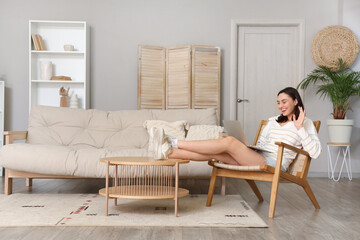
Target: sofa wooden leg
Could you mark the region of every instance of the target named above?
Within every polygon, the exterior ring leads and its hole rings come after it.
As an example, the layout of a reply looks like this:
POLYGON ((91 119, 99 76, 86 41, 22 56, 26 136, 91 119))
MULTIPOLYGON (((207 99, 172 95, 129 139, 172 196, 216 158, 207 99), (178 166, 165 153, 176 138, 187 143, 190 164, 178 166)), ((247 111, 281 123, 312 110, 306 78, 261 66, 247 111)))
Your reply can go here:
POLYGON ((31 187, 32 185, 32 178, 26 178, 26 187, 31 187))
POLYGON ((216 182, 217 174, 216 175, 217 171, 217 168, 215 167, 213 167, 212 174, 211 178, 210 183, 208 194, 207 203, 206 201, 206 206, 211 206, 213 196, 216 182))
POLYGON ((12 194, 12 187, 13 179, 9 177, 9 173, 7 169, 5 169, 5 174, 4 193, 5 195, 9 195, 12 194))

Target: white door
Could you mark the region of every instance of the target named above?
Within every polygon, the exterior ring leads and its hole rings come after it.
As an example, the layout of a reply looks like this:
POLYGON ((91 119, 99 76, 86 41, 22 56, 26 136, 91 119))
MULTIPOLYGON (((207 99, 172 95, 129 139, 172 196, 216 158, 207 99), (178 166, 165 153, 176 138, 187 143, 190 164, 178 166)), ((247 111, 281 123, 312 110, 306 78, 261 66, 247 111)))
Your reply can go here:
POLYGON ((282 89, 289 86, 295 87, 302 78, 303 72, 301 68, 303 65, 300 44, 301 44, 299 30, 299 26, 289 26, 258 25, 253 26, 238 26, 237 47, 237 92, 236 119, 242 122, 245 132, 252 144, 260 121, 279 114, 276 103, 277 97, 277 93, 282 89))

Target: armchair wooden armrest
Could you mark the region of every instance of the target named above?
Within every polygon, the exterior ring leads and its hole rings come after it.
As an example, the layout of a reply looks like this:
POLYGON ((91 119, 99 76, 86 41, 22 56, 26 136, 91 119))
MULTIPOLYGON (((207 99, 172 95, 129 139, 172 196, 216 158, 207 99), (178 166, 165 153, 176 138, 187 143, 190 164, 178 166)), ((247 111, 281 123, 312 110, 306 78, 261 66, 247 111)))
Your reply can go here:
POLYGON ((297 148, 288 144, 281 142, 275 142, 275 144, 279 146, 284 146, 282 147, 287 148, 296 152, 300 154, 302 154, 306 156, 310 157, 309 153, 302 149, 297 148))
POLYGON ((14 140, 23 140, 27 138, 28 131, 4 131, 5 140, 5 144, 12 144, 14 140))

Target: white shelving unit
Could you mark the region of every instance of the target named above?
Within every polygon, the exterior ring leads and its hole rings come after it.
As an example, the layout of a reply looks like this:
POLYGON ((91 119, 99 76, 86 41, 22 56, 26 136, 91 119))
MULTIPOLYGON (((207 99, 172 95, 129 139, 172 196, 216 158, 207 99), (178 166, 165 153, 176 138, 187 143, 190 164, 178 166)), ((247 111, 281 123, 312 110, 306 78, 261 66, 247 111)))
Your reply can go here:
POLYGON ((70 87, 69 96, 68 100, 73 91, 79 97, 79 108, 89 108, 89 29, 85 21, 47 21, 29 20, 29 109, 35 105, 60 106, 60 98, 59 91, 62 86, 66 88, 70 87), (40 80, 40 61, 51 61, 53 66, 53 76, 68 76, 72 78, 72 81, 40 80), (44 44, 46 50, 36 50, 32 41, 32 34, 38 34, 42 37, 44 44), (74 45, 74 51, 64 51, 64 45, 74 45))
MULTIPOLYGON (((5 97, 4 99, 5 93, 5 85, 4 81, 0 81, 0 147, 4 145, 4 134, 3 136, 4 128, 4 110, 5 104, 4 106, 5 97)), ((4 168, 0 167, 0 176, 3 176, 3 169, 4 168)))

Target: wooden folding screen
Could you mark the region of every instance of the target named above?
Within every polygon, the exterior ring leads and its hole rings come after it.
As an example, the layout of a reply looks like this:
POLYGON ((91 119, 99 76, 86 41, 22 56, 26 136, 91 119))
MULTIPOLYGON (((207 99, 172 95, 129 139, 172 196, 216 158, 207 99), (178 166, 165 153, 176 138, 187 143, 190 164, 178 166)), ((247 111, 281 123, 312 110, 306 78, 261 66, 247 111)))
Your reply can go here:
POLYGON ((218 120, 220 124, 220 93, 221 53, 219 48, 210 46, 190 45, 185 46, 172 47, 166 48, 166 55, 164 55, 165 48, 148 46, 139 46, 138 99, 138 108, 186 109, 193 108, 217 108, 218 120), (163 68, 166 64, 166 69, 163 68))
POLYGON ((203 46, 193 46, 192 49, 192 108, 217 108, 218 122, 220 122, 220 84, 221 56, 220 49, 218 48, 203 46))
POLYGON ((189 46, 171 47, 166 49, 166 109, 177 109, 175 108, 187 109, 191 108, 191 50, 191 46, 187 45, 189 46))
POLYGON ((139 46, 139 50, 138 55, 139 55, 138 64, 138 109, 165 109, 165 68, 165 48, 161 47, 147 46, 139 46))

